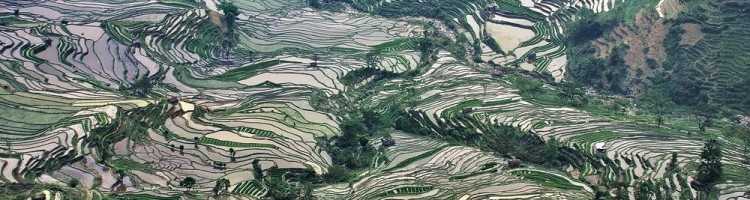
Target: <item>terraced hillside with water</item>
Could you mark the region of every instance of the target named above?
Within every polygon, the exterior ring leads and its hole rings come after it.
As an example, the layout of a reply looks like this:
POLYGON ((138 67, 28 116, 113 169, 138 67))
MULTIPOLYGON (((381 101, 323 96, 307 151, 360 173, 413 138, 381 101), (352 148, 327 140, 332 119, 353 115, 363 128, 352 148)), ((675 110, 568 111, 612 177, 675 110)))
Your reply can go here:
MULTIPOLYGON (((617 96, 600 95, 583 89, 568 75, 571 48, 569 23, 587 19, 578 13, 586 11, 599 16, 642 9, 660 13, 651 21, 668 20, 681 2, 594 0, 401 1, 361 0, 346 1, 290 0, 220 0, 64 1, 0 1, 0 145, 0 199, 244 199, 734 199, 750 199, 750 129, 728 117, 667 111, 668 103, 617 96)), ((708 96, 712 102, 734 101, 723 96, 748 94, 731 86, 741 74, 730 73, 739 60, 723 61, 721 48, 742 49, 742 45, 721 40, 713 30, 740 31, 742 26, 721 25, 743 15, 721 15, 717 9, 741 3, 684 4, 716 13, 707 19, 691 14, 693 20, 674 22, 689 32, 692 26, 708 26, 704 34, 680 34, 680 53, 708 58, 697 62, 669 57, 664 62, 686 63, 673 69, 687 73, 710 70, 714 74, 703 85, 712 89, 708 96)), ((624 41, 595 38, 604 49, 624 41)))

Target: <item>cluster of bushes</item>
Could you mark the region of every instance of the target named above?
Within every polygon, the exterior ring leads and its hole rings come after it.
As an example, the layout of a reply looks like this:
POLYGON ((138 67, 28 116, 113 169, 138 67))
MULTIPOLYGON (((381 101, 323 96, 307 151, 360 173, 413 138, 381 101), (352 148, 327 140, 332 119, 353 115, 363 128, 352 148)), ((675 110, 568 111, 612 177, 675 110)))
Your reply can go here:
POLYGON ((328 168, 329 172, 321 177, 323 182, 331 183, 344 182, 355 176, 355 171, 361 170, 371 167, 375 159, 385 159, 382 155, 383 148, 372 145, 369 139, 379 137, 379 130, 386 128, 387 121, 381 119, 376 112, 368 110, 353 110, 346 114, 345 118, 341 123, 341 134, 328 139, 323 139, 319 143, 323 149, 327 151, 331 157, 332 162, 332 166, 328 168))
POLYGON ((569 75, 579 82, 593 87, 600 91, 607 91, 618 94, 624 94, 629 91, 623 84, 626 80, 623 79, 627 76, 627 71, 628 67, 625 63, 623 58, 625 52, 619 47, 613 48, 607 58, 601 59, 596 57, 596 51, 594 46, 589 44, 585 44, 580 46, 571 47, 571 57, 574 58, 569 61, 568 69, 569 75))
POLYGON ((601 91, 607 91, 622 94, 629 91, 622 85, 627 74, 628 67, 626 66, 623 58, 624 52, 621 47, 614 48, 609 54, 607 58, 601 59, 596 57, 596 49, 590 42, 602 36, 607 32, 612 30, 620 21, 610 17, 599 17, 591 9, 581 9, 576 14, 577 19, 566 22, 567 47, 569 47, 568 54, 572 59, 569 59, 568 70, 569 74, 574 80, 593 87, 601 91))

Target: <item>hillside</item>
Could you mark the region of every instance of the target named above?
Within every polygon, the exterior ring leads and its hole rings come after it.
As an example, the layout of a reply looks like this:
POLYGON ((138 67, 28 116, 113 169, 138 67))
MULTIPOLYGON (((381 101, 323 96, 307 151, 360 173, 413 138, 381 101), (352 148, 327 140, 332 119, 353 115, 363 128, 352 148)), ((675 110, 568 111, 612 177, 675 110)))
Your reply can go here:
POLYGON ((0 112, 0 193, 0 199, 521 199, 750 199, 750 127, 747 119, 749 87, 743 37, 749 3, 728 1, 711 2, 667 0, 589 1, 567 0, 434 0, 430 1, 380 0, 288 0, 196 1, 174 0, 134 1, 91 1, 0 2, 0 112))

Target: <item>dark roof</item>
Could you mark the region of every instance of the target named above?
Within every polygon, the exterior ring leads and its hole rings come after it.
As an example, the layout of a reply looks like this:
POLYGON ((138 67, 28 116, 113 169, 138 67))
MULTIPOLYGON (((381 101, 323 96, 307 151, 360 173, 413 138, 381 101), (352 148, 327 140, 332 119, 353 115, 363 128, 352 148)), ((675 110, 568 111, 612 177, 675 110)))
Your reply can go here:
POLYGON ((167 101, 171 104, 177 104, 179 102, 179 98, 174 96, 172 96, 168 98, 167 101))

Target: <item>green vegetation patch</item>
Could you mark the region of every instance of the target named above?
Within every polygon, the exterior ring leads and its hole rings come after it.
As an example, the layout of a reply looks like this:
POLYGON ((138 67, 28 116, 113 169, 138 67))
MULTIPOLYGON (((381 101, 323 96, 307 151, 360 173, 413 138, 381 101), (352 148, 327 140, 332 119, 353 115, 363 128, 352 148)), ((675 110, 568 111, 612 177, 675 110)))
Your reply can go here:
POLYGON ((272 138, 276 137, 280 137, 280 136, 270 131, 260 129, 245 127, 237 127, 237 131, 250 133, 253 134, 263 137, 268 137, 272 138))
POLYGON ((35 25, 40 23, 26 20, 13 16, 0 16, 0 25, 9 25, 13 26, 28 25, 35 25))
POLYGON ((495 0, 495 2, 500 10, 504 11, 505 12, 510 12, 524 15, 525 16, 532 18, 536 20, 542 20, 546 18, 541 14, 521 5, 521 2, 517 0, 495 0))
POLYGON ((425 193, 434 189, 434 188, 435 187, 427 185, 429 186, 413 186, 401 187, 394 189, 390 191, 384 192, 376 195, 376 197, 385 197, 401 195, 408 195, 425 193))
POLYGON ((391 171, 395 169, 401 168, 413 163, 422 159, 424 159, 433 155, 445 148, 448 146, 443 146, 438 148, 437 148, 427 152, 421 154, 414 157, 409 158, 399 163, 393 167, 385 170, 386 171, 391 171))
POLYGON ((190 72, 186 67, 176 67, 173 73, 176 78, 182 82, 190 86, 204 88, 208 89, 229 88, 241 88, 246 86, 233 81, 224 81, 208 79, 201 79, 193 77, 190 72))
POLYGON ((465 108, 478 107, 482 107, 495 106, 507 104, 515 102, 519 101, 518 100, 514 100, 508 99, 496 101, 484 102, 480 100, 476 99, 472 99, 472 100, 462 102, 456 105, 445 110, 440 114, 443 116, 450 116, 454 115, 458 113, 463 109, 465 108))
POLYGON ((124 158, 119 158, 121 159, 112 160, 110 163, 112 166, 118 169, 121 169, 125 171, 133 170, 140 171, 148 173, 152 173, 154 172, 153 168, 150 167, 142 163, 137 162, 130 159, 124 158))
POLYGON ((497 169, 490 169, 492 170, 488 170, 484 171, 482 170, 469 173, 465 174, 456 175, 452 176, 449 177, 450 180, 459 180, 471 177, 476 176, 487 173, 493 173, 497 172, 497 169))
POLYGON ((251 195, 256 196, 263 193, 265 189, 265 188, 262 184, 257 181, 246 181, 238 184, 232 191, 232 193, 239 194, 247 194, 251 195))
POLYGON ((229 141, 222 140, 211 138, 204 137, 200 138, 200 143, 206 144, 210 144, 219 146, 232 147, 253 148, 277 148, 276 146, 271 144, 251 143, 244 143, 229 141))
POLYGON ((403 50, 414 49, 415 46, 419 40, 418 38, 398 38, 398 39, 373 46, 373 48, 383 51, 399 51, 403 50))

